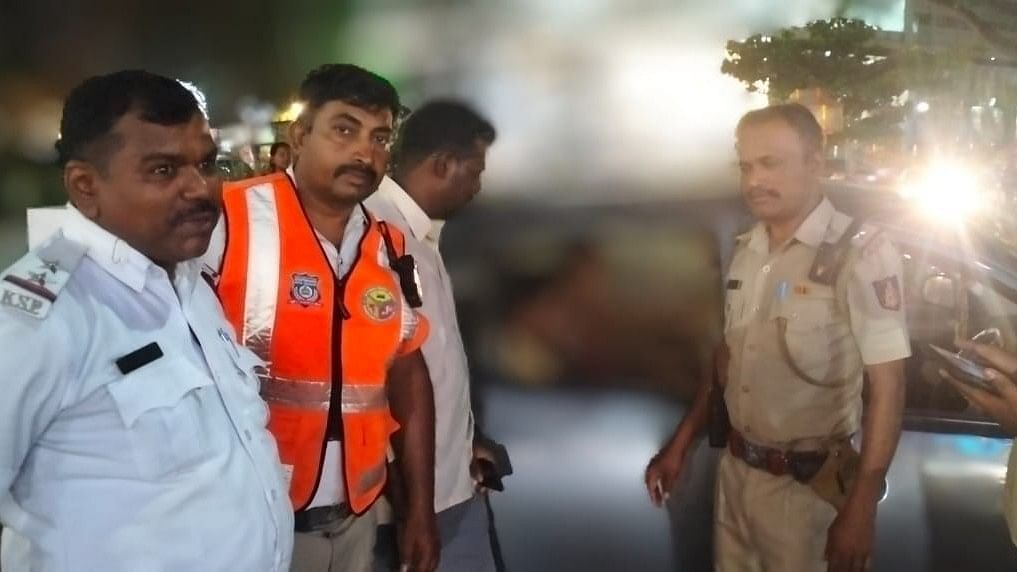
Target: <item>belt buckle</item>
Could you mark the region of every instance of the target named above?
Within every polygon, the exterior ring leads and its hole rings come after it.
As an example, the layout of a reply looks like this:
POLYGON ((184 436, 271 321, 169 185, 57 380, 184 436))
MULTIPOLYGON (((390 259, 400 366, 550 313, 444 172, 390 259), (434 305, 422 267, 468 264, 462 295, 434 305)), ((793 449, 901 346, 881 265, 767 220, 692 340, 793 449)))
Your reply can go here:
POLYGON ((787 456, 785 453, 778 451, 768 451, 765 460, 767 471, 776 476, 782 476, 788 474, 789 461, 787 456))
POLYGON ((747 464, 751 466, 757 466, 761 465, 763 460, 757 447, 756 447, 746 442, 744 458, 747 464))

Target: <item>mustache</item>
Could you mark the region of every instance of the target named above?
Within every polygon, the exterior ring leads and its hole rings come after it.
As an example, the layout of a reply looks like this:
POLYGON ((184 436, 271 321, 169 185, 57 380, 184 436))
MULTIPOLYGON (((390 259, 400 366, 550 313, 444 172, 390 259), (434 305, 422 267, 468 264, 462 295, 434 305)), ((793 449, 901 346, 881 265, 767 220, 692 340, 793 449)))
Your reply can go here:
POLYGON ((207 216, 218 218, 220 211, 220 207, 216 202, 209 200, 198 200, 194 205, 183 211, 175 215, 170 221, 171 225, 177 226, 191 219, 207 216))
POLYGON ((374 169, 367 165, 356 163, 348 164, 337 167, 333 173, 333 178, 337 178, 344 174, 351 173, 358 173, 367 176, 373 181, 379 181, 380 175, 374 169))
POLYGON ((780 193, 775 190, 766 188, 755 188, 748 190, 746 194, 749 198, 762 197, 768 197, 778 199, 781 197, 780 193))

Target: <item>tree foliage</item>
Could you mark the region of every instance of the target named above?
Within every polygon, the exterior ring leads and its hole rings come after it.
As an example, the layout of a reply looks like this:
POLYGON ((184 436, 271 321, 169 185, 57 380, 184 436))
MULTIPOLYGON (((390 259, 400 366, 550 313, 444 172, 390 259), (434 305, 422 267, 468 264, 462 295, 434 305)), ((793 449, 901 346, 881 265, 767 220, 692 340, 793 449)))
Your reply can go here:
POLYGON ((737 79, 751 92, 764 90, 772 101, 785 101, 798 89, 818 88, 843 106, 846 130, 874 134, 880 124, 890 127, 900 120, 899 96, 908 89, 944 91, 949 89, 964 56, 959 54, 936 54, 897 44, 880 37, 879 29, 860 20, 839 18, 809 22, 805 27, 784 28, 772 35, 757 34, 740 41, 727 42, 727 56, 722 64, 721 71, 737 79))
POLYGON ((859 20, 835 18, 811 22, 802 28, 785 28, 773 35, 757 34, 742 41, 728 41, 727 46, 728 55, 722 65, 722 72, 740 80, 750 92, 764 89, 772 100, 786 100, 796 89, 820 88, 829 96, 843 104, 846 118, 857 119, 865 112, 888 105, 904 88, 894 72, 894 62, 891 51, 875 42, 877 29, 859 20))

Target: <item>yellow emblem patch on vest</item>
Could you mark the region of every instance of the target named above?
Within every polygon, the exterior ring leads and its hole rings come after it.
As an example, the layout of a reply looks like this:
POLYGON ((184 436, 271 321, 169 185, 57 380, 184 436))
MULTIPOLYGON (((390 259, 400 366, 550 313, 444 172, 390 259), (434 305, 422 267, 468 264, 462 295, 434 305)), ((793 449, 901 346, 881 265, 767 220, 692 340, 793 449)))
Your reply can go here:
POLYGON ((383 287, 375 287, 368 290, 362 297, 362 306, 365 313, 372 319, 379 322, 384 322, 391 319, 396 315, 397 309, 397 301, 391 292, 387 289, 383 287))

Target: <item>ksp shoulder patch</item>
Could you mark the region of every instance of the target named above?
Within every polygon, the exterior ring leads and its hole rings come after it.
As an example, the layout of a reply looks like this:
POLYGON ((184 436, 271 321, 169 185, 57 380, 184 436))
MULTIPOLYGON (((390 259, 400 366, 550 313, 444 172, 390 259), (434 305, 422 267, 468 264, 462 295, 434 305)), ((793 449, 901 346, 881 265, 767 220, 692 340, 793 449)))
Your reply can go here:
POLYGON ((879 303, 884 309, 892 311, 898 311, 901 307, 901 294, 900 285, 897 276, 896 275, 872 282, 876 297, 879 303))
POLYGON ((6 308, 26 314, 37 319, 44 319, 84 255, 86 249, 79 244, 57 237, 41 247, 28 253, 0 275, 0 307, 6 308))

